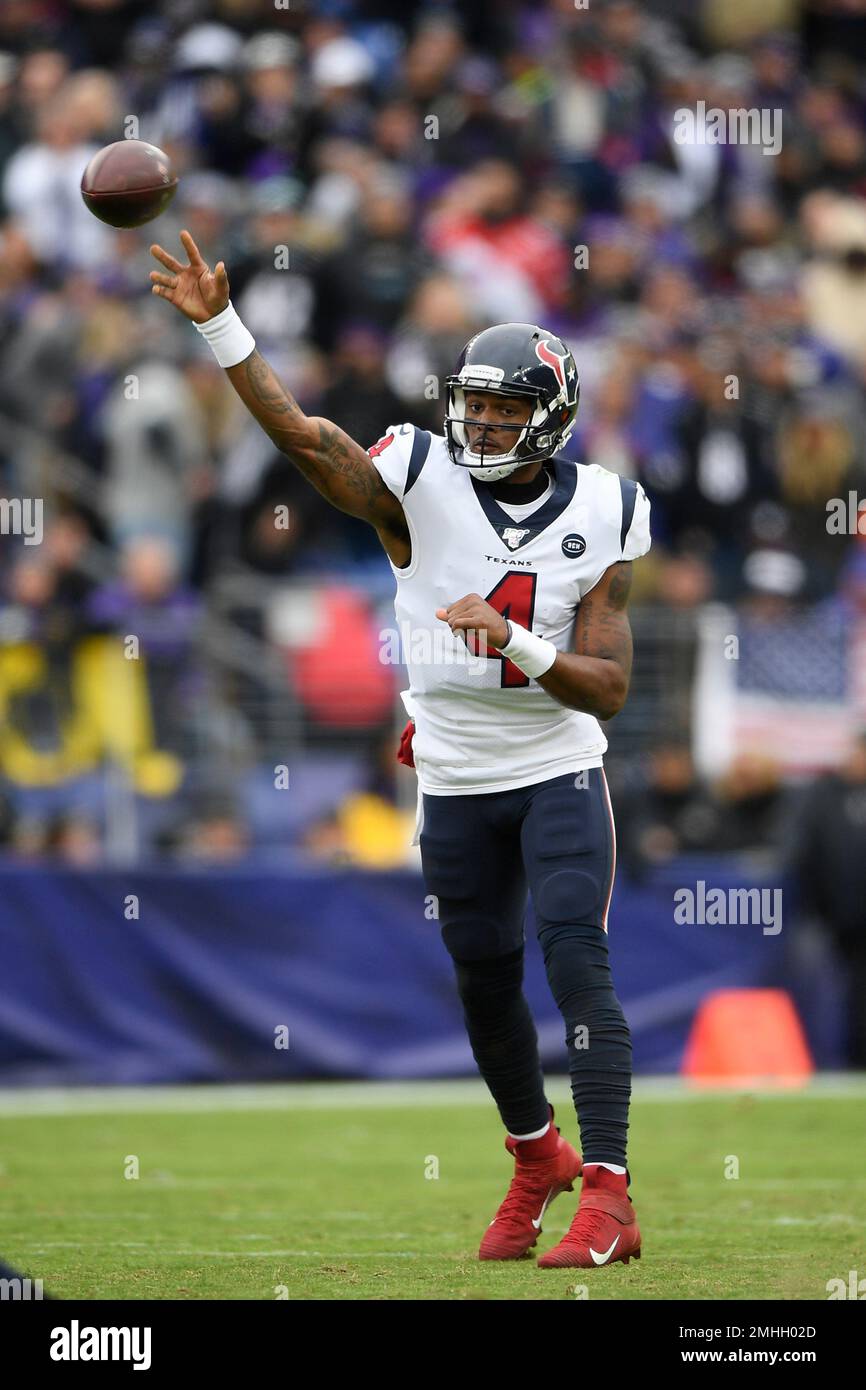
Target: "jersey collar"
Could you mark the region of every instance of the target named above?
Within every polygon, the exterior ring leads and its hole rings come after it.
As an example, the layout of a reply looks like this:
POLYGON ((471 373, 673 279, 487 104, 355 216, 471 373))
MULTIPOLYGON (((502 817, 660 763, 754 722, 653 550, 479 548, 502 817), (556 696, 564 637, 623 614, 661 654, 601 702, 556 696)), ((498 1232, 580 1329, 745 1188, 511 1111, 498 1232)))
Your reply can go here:
POLYGON ((521 521, 516 521, 500 506, 487 485, 470 475, 470 480, 476 496, 490 524, 507 550, 514 552, 529 544, 562 515, 574 496, 577 480, 577 466, 566 460, 555 458, 551 461, 554 478, 554 490, 541 506, 521 521))

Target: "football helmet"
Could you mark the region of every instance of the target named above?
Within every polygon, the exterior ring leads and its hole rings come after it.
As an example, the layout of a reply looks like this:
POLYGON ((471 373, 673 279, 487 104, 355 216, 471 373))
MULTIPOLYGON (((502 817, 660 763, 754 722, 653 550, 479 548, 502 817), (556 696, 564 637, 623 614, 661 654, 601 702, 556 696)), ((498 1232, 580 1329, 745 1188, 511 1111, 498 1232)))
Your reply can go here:
POLYGON ((454 373, 445 378, 446 396, 445 432, 449 455, 454 463, 467 468, 472 476, 489 483, 505 477, 524 465, 554 456, 570 439, 579 403, 579 377, 572 353, 557 335, 537 326, 524 323, 504 323, 483 331, 466 343, 454 373), (533 408, 527 421, 520 425, 489 425, 489 429, 514 430, 518 432, 512 447, 505 453, 494 454, 484 451, 488 430, 483 431, 474 451, 468 445, 465 393, 474 389, 506 396, 529 398, 533 408))

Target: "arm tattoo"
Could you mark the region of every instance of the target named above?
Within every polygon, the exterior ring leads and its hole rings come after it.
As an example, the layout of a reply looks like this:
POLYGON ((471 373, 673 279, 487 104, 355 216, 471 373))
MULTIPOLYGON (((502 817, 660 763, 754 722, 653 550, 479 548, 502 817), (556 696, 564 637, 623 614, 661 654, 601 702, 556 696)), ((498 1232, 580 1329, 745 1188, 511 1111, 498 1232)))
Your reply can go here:
POLYGON ((326 421, 310 419, 275 375, 266 360, 255 349, 232 379, 242 398, 268 436, 325 498, 339 508, 386 528, 402 538, 408 534, 400 507, 366 452, 339 428, 326 421))
POLYGON ((617 566, 604 592, 597 599, 592 592, 581 602, 578 612, 580 625, 579 648, 581 654, 615 661, 630 673, 632 658, 632 639, 626 609, 631 583, 631 565, 627 562, 617 566))
POLYGON ((608 604, 616 610, 625 610, 631 586, 632 578, 630 562, 626 565, 618 565, 611 579, 607 592, 608 604))
MULTIPOLYGON (((320 486, 326 496, 330 495, 329 482, 339 477, 360 500, 371 500, 390 494, 377 469, 369 461, 359 445, 355 454, 350 450, 341 431, 323 422, 318 423, 318 445, 311 448, 308 436, 304 435, 294 450, 285 436, 294 433, 290 425, 281 426, 262 421, 264 428, 278 446, 285 450, 309 480, 320 486)), ((257 350, 244 363, 246 378, 254 399, 264 407, 270 416, 287 417, 299 426, 306 418, 295 400, 284 388, 257 350)))
POLYGON ((286 391, 274 375, 268 364, 255 349, 244 363, 247 380, 253 397, 270 412, 277 415, 300 415, 300 409, 293 397, 286 391))
POLYGON ((372 502, 379 498, 392 495, 381 476, 364 451, 357 446, 357 452, 354 456, 341 437, 341 431, 320 421, 319 426, 319 446, 315 457, 317 463, 324 466, 323 475, 338 476, 359 499, 372 502))

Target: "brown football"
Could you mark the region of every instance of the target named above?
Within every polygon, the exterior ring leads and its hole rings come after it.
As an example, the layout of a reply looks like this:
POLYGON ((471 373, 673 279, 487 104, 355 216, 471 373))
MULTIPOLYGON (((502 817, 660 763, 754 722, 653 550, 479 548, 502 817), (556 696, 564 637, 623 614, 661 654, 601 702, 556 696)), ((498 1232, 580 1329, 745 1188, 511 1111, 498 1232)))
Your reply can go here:
POLYGON ((136 227, 152 220, 163 212, 174 196, 178 181, 167 155, 154 145, 138 140, 121 140, 105 147, 93 156, 83 173, 81 183, 82 197, 92 213, 104 222, 116 228, 136 227))

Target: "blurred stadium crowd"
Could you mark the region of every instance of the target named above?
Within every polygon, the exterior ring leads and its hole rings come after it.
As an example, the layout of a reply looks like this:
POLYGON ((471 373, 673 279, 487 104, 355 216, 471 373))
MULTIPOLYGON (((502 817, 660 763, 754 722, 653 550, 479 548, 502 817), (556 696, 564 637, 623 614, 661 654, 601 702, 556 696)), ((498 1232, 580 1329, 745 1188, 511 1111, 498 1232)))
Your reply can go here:
POLYGON ((0 19, 0 496, 45 498, 44 541, 0 540, 0 845, 15 858, 57 855, 73 864, 151 854, 223 860, 293 844, 319 856, 384 865, 402 858, 414 789, 393 759, 401 671, 380 664, 378 631, 393 622, 391 574, 372 531, 326 507, 248 417, 195 333, 149 293, 150 241, 173 247, 186 225, 208 259, 227 261, 235 304, 265 354, 307 411, 332 418, 367 446, 398 420, 440 429, 443 380, 470 334, 496 320, 540 321, 569 341, 582 375, 582 403, 569 455, 641 480, 653 504, 654 550, 635 572, 636 677, 631 704, 610 731, 625 847, 635 866, 686 850, 771 847, 783 837, 788 805, 784 762, 751 748, 714 780, 696 770, 690 749, 700 613, 719 602, 757 628, 782 683, 796 666, 804 701, 826 695, 797 623, 854 631, 866 604, 866 550, 860 538, 827 530, 827 499, 866 492, 866 5, 858 0, 642 0, 460 0, 293 0, 289 8, 259 0, 4 0, 0 19), (79 198, 80 174, 94 150, 129 134, 167 149, 181 177, 174 205, 152 227, 116 233, 93 218, 79 198), (770 156, 755 144, 676 143, 674 111, 708 106, 782 112, 782 149, 770 156), (116 637, 138 637, 142 659, 127 660, 116 637), (275 798, 275 768, 286 765, 289 791, 275 798))

